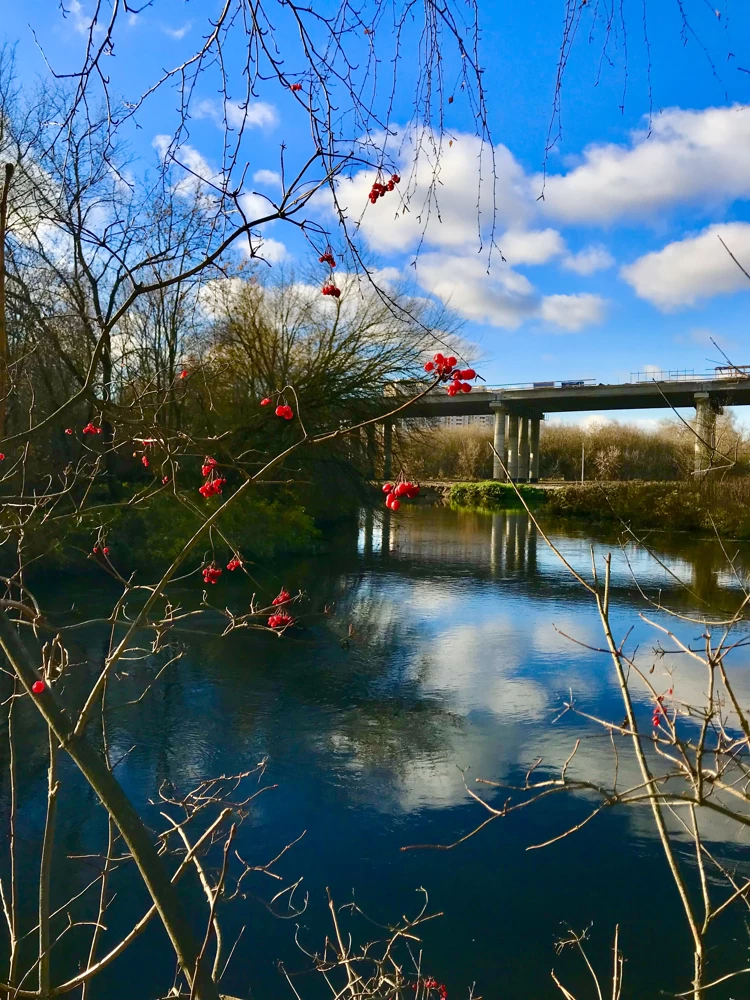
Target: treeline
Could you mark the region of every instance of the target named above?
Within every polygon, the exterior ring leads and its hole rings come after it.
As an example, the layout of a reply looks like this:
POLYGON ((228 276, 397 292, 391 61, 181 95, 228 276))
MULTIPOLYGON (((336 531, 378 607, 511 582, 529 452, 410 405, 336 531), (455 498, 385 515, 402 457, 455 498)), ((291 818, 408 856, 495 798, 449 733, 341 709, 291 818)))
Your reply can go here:
MULTIPOLYGON (((695 440, 691 426, 674 417, 662 420, 656 430, 649 431, 632 424, 604 422, 585 427, 544 422, 541 427, 540 444, 540 478, 550 480, 581 481, 582 468, 586 481, 683 481, 693 477, 695 440)), ((492 478, 493 458, 491 448, 492 428, 471 426, 458 428, 405 426, 398 437, 398 458, 409 475, 423 479, 446 480, 484 480, 492 478)), ((750 468, 750 437, 738 426, 732 413, 725 413, 716 420, 716 465, 727 466, 726 473, 745 474, 750 468)))
MULTIPOLYGON (((30 425, 38 429, 23 457, 8 445, 4 473, 22 461, 25 491, 56 507, 54 523, 92 507, 138 499, 141 512, 159 490, 194 490, 202 483, 201 466, 207 453, 216 459, 229 491, 302 436, 337 430, 379 415, 384 407, 384 383, 419 376, 425 352, 450 342, 453 324, 443 308, 392 283, 387 297, 354 271, 352 255, 332 250, 341 298, 321 296, 321 284, 328 272, 311 245, 308 266, 266 265, 261 238, 251 231, 240 246, 226 248, 230 214, 216 190, 156 149, 151 173, 142 163, 134 184, 129 151, 114 146, 107 112, 84 122, 70 116, 71 93, 54 85, 18 89, 9 54, 0 49, 0 157, 15 168, 8 189, 8 229, 5 244, 7 343, 2 370, 9 384, 0 394, 0 424, 4 435, 23 437, 30 425), (52 141, 50 124, 71 119, 64 141, 52 141), (274 415, 277 404, 290 406, 296 418, 291 423, 274 415)), ((299 504, 319 521, 356 507, 383 466, 382 433, 375 426, 355 436, 334 436, 281 462, 257 493, 263 503, 299 504)), ((95 517, 113 520, 110 510, 95 517)), ((6 474, 5 491, 15 488, 6 474)))

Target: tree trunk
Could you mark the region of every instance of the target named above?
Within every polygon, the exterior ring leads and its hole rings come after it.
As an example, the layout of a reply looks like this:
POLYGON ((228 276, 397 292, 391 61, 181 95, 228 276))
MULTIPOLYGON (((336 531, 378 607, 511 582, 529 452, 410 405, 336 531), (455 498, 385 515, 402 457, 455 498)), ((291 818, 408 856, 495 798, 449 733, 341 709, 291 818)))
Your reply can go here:
POLYGON ((8 349, 5 278, 6 274, 5 259, 8 198, 10 186, 14 171, 14 165, 8 162, 5 166, 5 179, 0 200, 0 439, 4 438, 6 431, 7 404, 9 392, 8 363, 8 349))

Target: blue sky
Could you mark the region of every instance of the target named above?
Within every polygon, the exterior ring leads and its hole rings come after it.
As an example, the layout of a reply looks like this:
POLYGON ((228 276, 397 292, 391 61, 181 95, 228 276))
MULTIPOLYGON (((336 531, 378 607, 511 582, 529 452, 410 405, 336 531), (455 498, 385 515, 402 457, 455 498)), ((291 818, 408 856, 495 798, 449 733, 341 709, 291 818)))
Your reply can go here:
MULTIPOLYGON (((420 292, 439 296, 465 320, 464 335, 478 345, 483 359, 479 369, 491 384, 585 376, 601 381, 628 381, 631 372, 652 368, 708 370, 720 359, 709 338, 713 336, 738 364, 750 363, 746 318, 750 286, 719 244, 719 234, 750 270, 750 106, 750 27, 750 8, 735 0, 684 0, 685 25, 675 0, 624 0, 625 22, 614 24, 604 60, 600 4, 590 0, 569 59, 562 88, 562 136, 550 154, 544 201, 538 201, 565 5, 561 0, 526 0, 520 3, 480 1, 484 78, 497 166, 497 243, 507 261, 495 256, 488 276, 486 255, 477 253, 476 178, 479 150, 469 109, 459 94, 445 113, 454 141, 443 157, 440 196, 443 223, 429 223, 415 268, 415 250, 421 231, 412 218, 394 217, 395 200, 382 199, 362 220, 363 245, 380 268, 415 278, 420 292)), ((110 71, 114 88, 133 96, 165 66, 177 63, 197 44, 216 3, 157 0, 148 10, 121 23, 110 71)), ((74 69, 79 61, 94 0, 67 0, 65 18, 56 0, 6 5, 1 29, 7 42, 16 43, 21 83, 47 72, 31 29, 57 70, 74 69)), ((253 103, 246 147, 251 190, 273 193, 282 142, 292 163, 306 151, 307 122, 293 98, 276 82, 260 85, 253 103)), ((220 162, 222 133, 216 126, 217 96, 208 77, 198 98, 185 155, 198 171, 215 170, 220 162)), ((144 163, 158 156, 159 138, 174 127, 174 94, 163 93, 144 110, 131 142, 144 163)), ((267 232, 268 259, 308 266, 311 250, 279 222, 267 232)), ((363 204, 374 175, 365 172, 343 182, 342 191, 352 204, 363 204)), ((408 122, 411 87, 407 62, 392 117, 395 127, 408 122)), ((482 227, 486 240, 493 208, 488 184, 481 193, 482 227)))

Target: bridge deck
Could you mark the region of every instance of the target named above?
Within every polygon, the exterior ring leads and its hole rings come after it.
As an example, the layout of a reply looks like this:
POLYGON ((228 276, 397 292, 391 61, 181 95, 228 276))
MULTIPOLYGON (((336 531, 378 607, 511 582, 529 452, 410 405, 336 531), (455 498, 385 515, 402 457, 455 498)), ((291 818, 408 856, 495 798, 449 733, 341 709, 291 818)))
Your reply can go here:
MULTIPOLYGON (((750 378, 733 377, 691 380, 528 388, 476 388, 470 393, 449 397, 441 387, 408 409, 408 417, 429 417, 492 414, 499 406, 521 415, 564 412, 682 407, 694 407, 696 393, 708 393, 712 401, 721 406, 750 405, 750 378)), ((389 396, 389 406, 395 401, 389 396)))

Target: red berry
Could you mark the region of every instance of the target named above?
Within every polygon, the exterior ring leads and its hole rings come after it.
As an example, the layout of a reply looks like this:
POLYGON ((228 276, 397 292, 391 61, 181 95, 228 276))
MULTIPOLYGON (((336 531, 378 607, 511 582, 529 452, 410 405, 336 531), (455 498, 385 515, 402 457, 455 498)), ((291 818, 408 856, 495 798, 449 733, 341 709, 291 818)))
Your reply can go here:
POLYGON ((445 360, 444 356, 440 353, 436 353, 438 354, 435 354, 433 359, 436 364, 442 364, 446 361, 445 360))
POLYGON ((461 391, 465 393, 470 393, 472 390, 472 386, 465 382, 464 382, 460 384, 461 391))
POLYGON ((393 498, 390 505, 391 510, 396 511, 400 508, 400 502, 397 498, 393 498))
POLYGON ((270 397, 266 397, 260 401, 260 405, 262 406, 266 406, 270 405, 272 401, 270 397))
POLYGON ((287 405, 284 409, 284 413, 283 415, 286 420, 292 420, 294 415, 292 408, 287 405))
POLYGON ((180 379, 184 379, 188 377, 188 373, 189 374, 187 370, 182 370, 179 376, 180 379))
POLYGON ((393 487, 391 483, 385 483, 382 488, 383 493, 391 493, 393 489, 393 487))
POLYGON ((212 565, 204 568, 202 572, 204 583, 216 584, 222 572, 222 568, 212 565))
POLYGON ((283 611, 282 611, 269 617, 268 622, 269 627, 274 628, 282 628, 287 626, 293 624, 294 620, 290 615, 283 611))
POLYGON ((45 684, 43 680, 38 680, 33 683, 31 689, 34 694, 38 694, 42 693, 45 689, 45 684))
POLYGON ((446 364, 452 368, 453 367, 457 364, 457 360, 455 357, 451 356, 446 359, 446 364))
POLYGON ((99 550, 99 548, 98 546, 94 546, 92 551, 93 551, 94 554, 98 554, 99 550))
POLYGON ((109 547, 105 546, 102 550, 102 551, 104 555, 108 555, 110 551, 109 547))
POLYGON ((164 485, 168 484, 170 480, 170 476, 165 475, 162 479, 162 484, 164 485))
POLYGON ((476 373, 474 369, 469 368, 461 371, 461 377, 464 379, 472 379, 476 377, 476 373))
POLYGON ((275 410, 275 414, 280 417, 283 417, 285 414, 285 407, 283 404, 279 404, 275 410))
POLYGON ((149 466, 149 461, 146 455, 142 455, 141 461, 145 468, 149 466))
POLYGON ((230 571, 233 571, 242 566, 241 560, 235 556, 231 559, 227 565, 227 569, 230 571))
POLYGON ((71 428, 66 428, 65 430, 65 434, 68 435, 72 435, 73 433, 73 429, 71 428))
POLYGON ((429 361, 424 365, 424 370, 427 372, 431 372, 434 368, 435 366, 433 362, 429 361))

